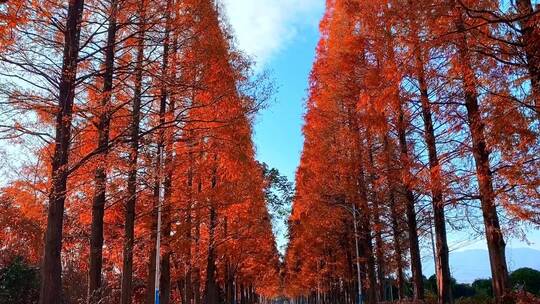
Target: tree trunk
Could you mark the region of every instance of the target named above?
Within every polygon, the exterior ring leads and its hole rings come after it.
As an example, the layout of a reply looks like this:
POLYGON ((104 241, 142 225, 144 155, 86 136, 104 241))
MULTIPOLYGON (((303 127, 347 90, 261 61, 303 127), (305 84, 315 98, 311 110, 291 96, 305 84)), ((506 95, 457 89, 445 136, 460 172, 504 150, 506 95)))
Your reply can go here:
MULTIPOLYGON (((384 249, 384 245, 382 237, 382 233, 378 227, 375 233, 375 243, 376 247, 375 251, 377 268, 377 278, 378 284, 377 288, 378 294, 378 299, 381 301, 387 300, 385 298, 384 283, 385 264, 384 249)), ((374 211, 373 218, 374 226, 381 227, 380 214, 380 208, 379 203, 375 201, 374 204, 374 211)))
POLYGON ((154 205, 154 209, 151 214, 152 218, 151 230, 151 243, 148 254, 149 258, 148 263, 148 274, 146 282, 146 304, 154 304, 155 300, 155 281, 156 259, 156 242, 157 234, 156 236, 157 222, 155 219, 156 215, 155 207, 154 205))
MULTIPOLYGON (((375 252, 377 268, 377 276, 378 286, 377 284, 378 300, 381 301, 385 301, 384 274, 384 269, 385 261, 384 254, 383 250, 384 244, 382 237, 381 224, 381 215, 380 204, 375 196, 376 195, 372 195, 373 210, 372 219, 375 227, 376 227, 374 232, 375 236, 375 243, 376 247, 375 252)), ((367 139, 368 159, 370 164, 374 163, 372 148, 372 143, 370 135, 368 129, 367 134, 367 139)), ((376 178, 374 173, 370 173, 369 176, 370 182, 374 182, 376 178)))
MULTIPOLYGON (((199 261, 195 261, 195 266, 193 271, 194 279, 193 283, 194 289, 194 299, 195 304, 201 304, 202 300, 201 293, 201 276, 200 265, 199 261)), ((196 205, 195 236, 195 248, 196 252, 201 252, 200 240, 201 236, 200 230, 201 226, 201 207, 199 203, 196 205)), ((197 186, 198 191, 199 195, 202 191, 202 182, 199 175, 198 185, 197 186)))
POLYGON ((449 252, 446 233, 443 193, 443 189, 441 179, 441 172, 436 145, 436 141, 429 99, 427 83, 425 78, 424 65, 421 52, 420 42, 417 36, 414 38, 416 42, 415 48, 416 66, 416 71, 419 84, 420 96, 424 126, 424 137, 428 152, 430 175, 430 188, 432 196, 432 202, 435 231, 436 249, 435 262, 439 303, 452 303, 451 280, 451 276, 449 264, 449 252))
POLYGON ((171 253, 172 252, 168 251, 163 254, 161 261, 160 292, 160 304, 170 304, 171 286, 171 278, 170 265, 171 253))
POLYGON ((234 302, 234 276, 233 274, 229 259, 226 262, 226 276, 225 280, 226 292, 226 303, 229 304, 233 304, 234 302))
POLYGON ((373 247, 371 235, 371 231, 369 221, 369 216, 365 212, 361 214, 360 219, 362 227, 361 230, 364 235, 363 241, 366 247, 365 254, 367 270, 367 277, 369 285, 367 286, 368 290, 368 303, 378 303, 377 294, 377 282, 375 270, 375 261, 373 253, 373 247))
POLYGON ((247 304, 246 301, 245 292, 243 282, 240 286, 240 304, 247 304))
POLYGON ((112 0, 107 38, 107 43, 105 49, 105 69, 103 77, 103 84, 98 126, 98 148, 100 152, 97 157, 98 161, 94 179, 95 188, 92 209, 92 218, 90 244, 89 271, 89 280, 88 303, 96 303, 102 298, 101 283, 102 255, 104 238, 103 234, 104 220, 104 214, 106 199, 107 165, 107 157, 109 149, 110 111, 110 104, 113 86, 114 66, 116 35, 117 28, 116 23, 116 19, 118 4, 116 0, 112 0))
POLYGON ((351 107, 348 110, 348 117, 350 121, 350 126, 351 130, 354 135, 354 147, 357 151, 355 156, 357 164, 356 173, 357 196, 359 200, 359 218, 360 222, 357 228, 356 215, 356 207, 353 203, 353 210, 355 230, 355 241, 357 237, 360 241, 360 251, 366 262, 368 287, 366 285, 368 303, 377 303, 377 294, 375 268, 375 262, 373 256, 373 248, 371 232, 369 221, 369 215, 370 213, 368 201, 368 194, 366 185, 364 159, 363 157, 364 149, 362 144, 360 123, 355 111, 351 107))
MULTIPOLYGON (((215 237, 218 217, 216 208, 213 204, 217 202, 210 202, 209 211, 209 226, 208 249, 206 273, 205 296, 205 304, 218 304, 219 302, 218 288, 216 274, 216 242, 215 237)), ((214 155, 214 160, 215 162, 211 180, 211 188, 215 189, 217 185, 217 155, 214 155)))
MULTIPOLYGON (((399 91, 399 85, 402 79, 394 79, 393 87, 394 93, 394 109, 396 116, 396 125, 399 143, 401 170, 401 183, 405 192, 405 203, 407 219, 407 226, 411 264, 412 281, 414 298, 416 300, 424 300, 424 291, 422 273, 422 269, 418 237, 416 216, 414 195, 412 189, 411 181, 410 160, 406 135, 406 128, 407 128, 403 106, 399 91)), ((388 56, 390 65, 397 70, 397 66, 394 51, 393 38, 389 33, 389 28, 386 33, 387 39, 388 56)), ((400 299, 404 294, 400 292, 400 299)))
POLYGON ((51 187, 49 195, 49 205, 47 219, 47 228, 45 234, 45 243, 42 263, 40 295, 40 304, 62 303, 62 282, 61 278, 62 272, 61 260, 62 240, 64 207, 66 196, 70 148, 72 115, 75 93, 80 34, 80 27, 84 6, 84 0, 74 0, 69 2, 64 37, 63 64, 59 87, 59 95, 56 119, 56 131, 51 176, 51 187))
POLYGON ((205 290, 205 297, 206 299, 205 304, 218 304, 218 294, 216 278, 216 268, 215 261, 216 257, 215 246, 215 230, 217 222, 217 214, 215 209, 212 205, 210 208, 209 229, 209 238, 207 264, 207 274, 205 290))
POLYGON ((527 16, 521 19, 519 23, 521 30, 521 39, 527 62, 527 68, 530 76, 532 97, 533 97, 534 107, 537 117, 540 121, 540 32, 539 34, 540 29, 536 20, 534 19, 539 17, 534 16, 534 9, 530 0, 515 0, 520 14, 527 16))
POLYGON ((480 112, 476 89, 476 79, 470 58, 466 33, 461 13, 458 9, 456 25, 459 35, 457 43, 458 48, 459 62, 463 70, 463 81, 468 123, 470 128, 472 143, 472 150, 476 166, 476 172, 479 188, 480 199, 484 222, 487 244, 490 260, 493 289, 496 301, 500 303, 508 294, 510 290, 508 279, 508 273, 505 255, 505 243, 500 226, 495 203, 495 196, 493 188, 492 174, 489 162, 489 151, 486 145, 486 141, 484 132, 485 126, 480 112))
POLYGON ((142 83, 143 71, 145 28, 145 1, 139 1, 139 16, 140 20, 139 29, 139 36, 137 44, 137 51, 135 73, 134 93, 131 117, 130 139, 129 166, 127 189, 127 199, 125 207, 125 214, 124 237, 123 260, 121 290, 121 304, 131 304, 132 294, 133 260, 134 236, 135 212, 137 197, 137 174, 138 168, 140 116, 142 93, 142 83))
POLYGON ((186 225, 185 238, 187 242, 186 251, 186 266, 187 264, 185 283, 185 303, 192 304, 193 293, 192 274, 192 215, 193 193, 192 194, 193 186, 193 154, 191 150, 191 145, 189 141, 188 146, 190 150, 189 155, 190 166, 188 170, 187 184, 188 192, 188 204, 186 212, 186 225))
POLYGON ((393 237, 394 253, 394 257, 396 264, 396 275, 398 294, 400 300, 404 298, 404 283, 405 285, 403 269, 403 255, 401 245, 401 230, 399 224, 396 198, 395 181, 393 174, 392 157, 392 152, 389 141, 388 134, 383 134, 383 141, 386 158, 386 173, 389 186, 389 198, 391 217, 391 226, 393 237))
MULTIPOLYGON (((225 266, 224 273, 225 296, 225 303, 228 304, 232 304, 233 302, 233 282, 234 278, 232 272, 232 268, 230 263, 229 256, 226 256, 225 261, 224 268, 225 266)), ((224 227, 224 238, 227 239, 228 235, 228 220, 226 216, 223 223, 224 227)))
POLYGON ((404 298, 404 286, 405 282, 403 270, 403 254, 401 246, 401 231, 399 226, 397 210, 396 202, 395 197, 395 192, 392 190, 390 190, 390 198, 391 220, 391 224, 393 237, 394 253, 394 257, 396 264, 396 280, 398 292, 398 296, 400 300, 404 298))
POLYGON ((395 97, 397 103, 396 108, 398 116, 397 127, 400 150, 402 169, 402 183, 405 189, 406 211, 409 246, 411 262, 411 267, 413 290, 414 300, 424 300, 424 290, 422 272, 422 268, 418 236, 416 215, 415 204, 415 200, 410 179, 411 174, 410 167, 410 159, 408 149, 408 145, 406 137, 406 128, 405 115, 403 109, 403 105, 397 92, 395 97))

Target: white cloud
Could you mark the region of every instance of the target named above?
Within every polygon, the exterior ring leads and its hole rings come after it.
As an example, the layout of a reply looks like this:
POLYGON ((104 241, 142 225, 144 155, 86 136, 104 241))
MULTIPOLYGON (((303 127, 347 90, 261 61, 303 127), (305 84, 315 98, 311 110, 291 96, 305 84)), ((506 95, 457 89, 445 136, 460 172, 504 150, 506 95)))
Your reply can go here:
POLYGON ((299 29, 303 26, 316 26, 320 13, 324 6, 325 0, 221 0, 224 5, 226 14, 234 32, 239 48, 249 55, 254 57, 258 64, 262 65, 266 64, 271 57, 275 55, 282 49, 293 39, 299 35, 299 29))

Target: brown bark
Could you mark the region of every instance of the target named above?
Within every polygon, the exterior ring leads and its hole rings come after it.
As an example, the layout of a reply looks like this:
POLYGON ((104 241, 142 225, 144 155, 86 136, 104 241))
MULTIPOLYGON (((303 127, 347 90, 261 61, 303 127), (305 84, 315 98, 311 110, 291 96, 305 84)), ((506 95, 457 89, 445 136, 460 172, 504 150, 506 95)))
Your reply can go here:
POLYGON ((123 260, 121 290, 121 304, 130 304, 132 296, 133 259, 134 237, 135 213, 137 197, 137 173, 138 169, 140 116, 142 93, 142 83, 143 71, 145 28, 145 1, 139 1, 139 16, 140 20, 135 72, 135 82, 134 93, 131 117, 130 138, 129 167, 127 189, 127 199, 125 207, 125 214, 124 237, 123 260))
POLYGON ((444 208, 443 191, 440 167, 436 145, 436 139, 434 129, 426 79, 425 78, 424 66, 421 51, 420 41, 415 36, 416 44, 416 77, 418 78, 423 119, 424 123, 424 137, 428 151, 429 166, 430 172, 430 188, 432 196, 432 201, 435 232, 436 248, 435 264, 436 270, 439 303, 452 303, 451 284, 451 276, 449 264, 449 251, 447 241, 444 208))
POLYGON ((369 217, 365 211, 360 213, 360 222, 361 244, 363 248, 364 256, 366 263, 367 280, 368 284, 366 287, 367 291, 367 303, 378 303, 377 294, 377 282, 375 270, 375 261, 373 253, 373 246, 371 238, 371 231, 369 223, 369 217))
MULTIPOLYGON (((194 300, 195 304, 202 304, 201 289, 201 273, 199 261, 195 261, 195 266, 193 270, 193 278, 194 300)), ((200 227, 201 229, 201 207, 199 202, 196 206, 195 231, 195 235, 194 239, 195 243, 195 248, 196 252, 200 252, 201 248, 200 244, 201 232, 200 227)), ((198 191, 199 195, 202 191, 202 183, 200 175, 199 174, 198 186, 197 184, 198 191)))
POLYGON ((353 110, 349 108, 349 120, 351 120, 350 125, 354 135, 355 147, 357 151, 356 159, 358 166, 356 174, 356 183, 358 192, 359 204, 359 216, 360 220, 359 227, 359 236, 362 255, 366 262, 367 277, 368 285, 366 289, 368 303, 375 303, 378 301, 377 296, 377 281, 375 271, 375 262, 373 253, 372 232, 370 228, 369 217, 370 211, 368 201, 368 193, 366 185, 364 160, 363 156, 364 150, 362 143, 360 129, 360 123, 358 118, 353 110))
POLYGON ((226 299, 226 303, 229 304, 233 304, 234 302, 234 284, 233 286, 234 281, 234 277, 231 265, 229 260, 226 261, 225 278, 225 286, 226 294, 225 292, 226 299))
POLYGON ((540 29, 538 23, 538 17, 533 15, 535 12, 531 0, 517 0, 516 3, 520 14, 522 14, 527 17, 522 18, 519 23, 521 30, 521 39, 527 62, 527 68, 530 76, 531 88, 535 111, 538 118, 540 121, 540 29))
POLYGON ((395 192, 391 190, 389 195, 391 215, 391 223, 393 239, 394 251, 394 259, 396 263, 396 283, 398 291, 398 296, 400 300, 404 299, 405 283, 403 268, 403 253, 401 245, 401 231, 399 226, 397 209, 395 197, 395 192))
MULTIPOLYGON (((415 200, 410 179, 411 174, 410 167, 410 160, 406 135, 406 127, 405 114, 403 108, 403 103, 400 97, 399 90, 399 84, 402 80, 397 78, 393 84, 394 88, 394 109, 397 117, 396 125, 398 136, 400 154, 401 170, 401 183, 404 189, 405 195, 405 205, 407 220, 407 226, 411 264, 411 268, 413 288, 413 295, 415 300, 424 300, 424 292, 419 244, 418 237, 415 204, 415 200)), ((397 70, 393 43, 391 35, 388 34, 391 30, 387 29, 388 53, 390 64, 397 70)), ((400 299, 403 295, 400 287, 400 299)))
MULTIPOLYGON (((381 223, 381 215, 380 204, 377 198, 372 194, 373 209, 372 219, 373 223, 376 228, 374 232, 375 238, 375 243, 376 247, 375 251, 377 270, 376 274, 378 283, 377 287, 378 295, 378 301, 385 301, 385 288, 384 283, 385 261, 383 249, 384 251, 384 243, 382 238, 381 223)), ((367 140, 368 158, 370 164, 374 163, 371 137, 369 129, 366 133, 367 140)), ((372 183, 377 179, 374 173, 369 173, 369 182, 372 183)))
MULTIPOLYGON (((417 227, 415 204, 415 200, 410 179, 411 174, 410 167, 410 160, 406 135, 406 127, 405 114, 403 108, 403 103, 399 95, 399 86, 400 80, 394 84, 395 88, 394 98, 395 100, 395 108, 397 116, 397 120, 396 124, 398 136, 400 153, 400 159, 402 167, 401 182, 405 191, 405 197, 408 235, 411 264, 411 268, 413 288, 413 295, 415 300, 424 300, 424 290, 422 274, 422 268, 419 245, 417 227)), ((389 50, 391 65, 397 68, 393 49, 393 45, 390 44, 389 50)), ((390 36, 388 39, 392 39, 390 36)))
MULTIPOLYGON (((412 187, 409 182, 404 181, 405 191, 407 225, 409 245, 411 264, 411 268, 413 288, 413 294, 414 300, 424 300, 424 287, 422 273, 422 268, 419 244, 414 193, 413 195, 412 187)), ((402 121, 403 119, 403 111, 401 110, 399 114, 400 120, 398 130, 400 149, 404 166, 406 166, 404 174, 410 175, 409 164, 409 156, 405 134, 402 121)))
POLYGON ((148 264, 148 274, 146 282, 146 304, 154 304, 155 292, 155 281, 156 259, 156 236, 157 222, 155 219, 157 211, 156 213, 155 209, 152 213, 151 236, 151 241, 150 239, 151 244, 148 255, 149 257, 148 264))
POLYGON ((484 121, 481 116, 476 89, 476 76, 472 68, 465 28, 461 11, 458 8, 456 22, 456 27, 458 31, 458 38, 457 42, 459 63, 463 70, 463 86, 468 123, 471 135, 472 145, 472 150, 475 161, 477 178, 479 187, 479 192, 491 268, 493 289, 497 302, 501 303, 508 294, 510 290, 510 286, 508 280, 508 273, 505 255, 505 243, 501 229, 495 203, 495 194, 493 188, 493 180, 489 162, 489 151, 486 145, 484 121))
POLYGON ((188 200, 188 204, 186 212, 186 224, 185 239, 187 240, 186 253, 186 263, 185 292, 185 303, 191 304, 193 296, 192 271, 192 215, 193 193, 192 194, 193 186, 193 154, 191 150, 191 141, 189 141, 188 144, 190 150, 189 157, 190 166, 188 170, 187 178, 188 200))
MULTIPOLYGON (((218 304, 219 300, 218 289, 216 274, 216 243, 215 236, 216 238, 217 216, 218 218, 217 211, 214 205, 212 205, 216 202, 211 202, 209 208, 209 224, 208 231, 209 229, 207 261, 206 271, 205 294, 205 304, 218 304)), ((215 189, 217 185, 217 167, 214 167, 211 180, 211 188, 215 189)), ((217 155, 214 156, 214 161, 217 161, 217 155)))
POLYGON ((404 299, 404 286, 405 282, 403 268, 403 254, 401 244, 401 231, 398 219, 398 208, 396 198, 395 179, 393 175, 392 156, 392 152, 387 134, 385 134, 383 138, 384 150, 386 157, 386 174, 389 185, 389 198, 391 217, 391 226, 393 238, 394 252, 394 258, 396 265, 396 279, 399 299, 404 299))
POLYGON ((193 297, 192 269, 191 238, 192 221, 191 216, 191 205, 188 208, 186 219, 187 224, 186 231, 186 235, 188 242, 187 249, 186 247, 187 255, 186 254, 187 267, 185 281, 185 298, 186 302, 191 304, 193 297))
POLYGON ((215 230, 217 222, 217 213, 214 207, 212 206, 210 207, 209 228, 209 238, 207 262, 206 273, 205 300, 205 304, 218 304, 218 294, 216 278, 216 268, 215 261, 216 257, 215 238, 215 230))
POLYGON ((68 173, 72 114, 75 95, 77 68, 77 61, 79 52, 80 28, 84 6, 84 0, 75 0, 69 2, 68 10, 64 34, 64 44, 62 73, 60 79, 58 104, 56 118, 56 131, 51 176, 51 187, 49 195, 49 205, 47 217, 47 224, 41 273, 40 304, 62 303, 62 283, 61 279, 62 271, 61 261, 62 239, 64 207, 66 197, 68 173))
MULTIPOLYGON (((233 298, 233 286, 234 278, 231 264, 230 262, 229 257, 228 255, 225 259, 224 270, 224 274, 225 296, 225 303, 228 304, 233 304, 234 299, 233 298)), ((228 237, 228 220, 225 216, 223 226, 224 224, 224 238, 227 239, 228 237)))
MULTIPOLYGON (((376 247, 375 251, 377 270, 376 276, 377 274, 378 288, 377 287, 378 295, 378 299, 381 301, 387 300, 385 298, 384 278, 385 270, 384 245, 382 237, 382 233, 379 228, 375 232, 375 243, 376 247)), ((382 227, 381 226, 380 216, 381 218, 379 202, 374 201, 374 207, 373 220, 375 227, 382 227)))
POLYGON ((117 28, 116 23, 116 19, 118 4, 116 0, 113 0, 111 4, 106 47, 105 48, 105 66, 103 80, 102 97, 100 107, 100 112, 98 124, 98 148, 100 152, 98 155, 98 163, 95 172, 94 181, 95 187, 92 208, 92 218, 90 244, 89 271, 89 279, 88 302, 95 303, 100 300, 102 292, 101 286, 102 255, 104 238, 103 234, 104 220, 103 222, 106 199, 107 165, 106 161, 109 149, 110 111, 110 104, 113 86, 114 66, 116 35, 117 28))
MULTIPOLYGON (((170 269, 171 249, 169 245, 171 230, 171 206, 172 188, 173 168, 175 161, 173 152, 174 146, 173 135, 175 130, 170 130, 167 134, 165 139, 164 146, 165 153, 164 168, 165 178, 163 186, 165 195, 164 199, 163 214, 163 221, 162 234, 163 246, 161 262, 160 291, 160 299, 162 304, 169 304, 171 295, 171 273, 170 269)), ((174 117, 175 111, 175 100, 172 98, 166 84, 168 80, 165 79, 161 91, 162 104, 166 103, 167 97, 169 96, 169 104, 168 117, 174 117)), ((164 42, 163 76, 167 79, 169 66, 169 42, 170 24, 166 25, 166 37, 164 42)), ((171 11, 170 10, 171 1, 167 1, 167 12, 171 11)), ((167 13, 167 21, 170 19, 169 13, 167 13)), ((162 120, 165 124, 166 119, 162 120)))
POLYGON ((247 302, 245 294, 245 289, 243 283, 241 283, 240 286, 240 304, 247 304, 247 302))

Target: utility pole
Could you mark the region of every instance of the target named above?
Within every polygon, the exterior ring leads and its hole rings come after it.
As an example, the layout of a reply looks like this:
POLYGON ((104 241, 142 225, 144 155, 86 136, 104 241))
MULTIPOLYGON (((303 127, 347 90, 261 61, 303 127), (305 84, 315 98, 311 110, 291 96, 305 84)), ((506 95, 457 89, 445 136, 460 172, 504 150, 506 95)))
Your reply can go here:
POLYGON ((159 192, 157 216, 156 244, 155 277, 155 299, 154 304, 160 304, 160 295, 159 291, 160 287, 160 246, 162 214, 162 207, 164 199, 163 175, 164 157, 162 144, 158 148, 158 153, 160 156, 160 161, 158 165, 158 175, 159 183, 158 181, 159 192))
POLYGON ((358 288, 358 304, 362 304, 363 300, 362 299, 362 289, 361 276, 360 257, 359 246, 358 235, 358 231, 356 215, 356 207, 354 203, 352 203, 353 223, 355 239, 356 259, 357 274, 358 288))

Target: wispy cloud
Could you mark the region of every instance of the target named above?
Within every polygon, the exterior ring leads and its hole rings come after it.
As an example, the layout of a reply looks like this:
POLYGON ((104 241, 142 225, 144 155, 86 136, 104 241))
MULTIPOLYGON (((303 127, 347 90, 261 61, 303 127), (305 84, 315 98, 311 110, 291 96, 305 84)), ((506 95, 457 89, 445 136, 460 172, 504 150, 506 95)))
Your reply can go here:
POLYGON ((278 53, 300 34, 300 29, 305 26, 314 26, 317 24, 320 12, 324 6, 325 0, 222 0, 230 23, 233 29, 240 49, 241 49, 249 55, 254 57, 260 66, 265 65, 272 57, 278 53))

